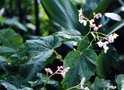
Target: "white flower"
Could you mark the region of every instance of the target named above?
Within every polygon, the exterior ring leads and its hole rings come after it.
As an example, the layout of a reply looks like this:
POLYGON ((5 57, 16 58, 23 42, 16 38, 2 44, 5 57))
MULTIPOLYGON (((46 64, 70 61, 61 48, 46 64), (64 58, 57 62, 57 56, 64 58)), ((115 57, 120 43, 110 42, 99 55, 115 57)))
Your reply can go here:
POLYGON ((99 47, 103 47, 104 43, 101 41, 97 42, 97 43, 99 47))
POLYGON ((104 42, 101 41, 97 42, 97 43, 99 47, 103 47, 104 51, 105 54, 109 48, 107 45, 109 42, 107 41, 104 42))
POLYGON ((96 25, 94 28, 94 31, 97 31, 99 29, 96 25))
POLYGON ((108 53, 107 52, 109 48, 106 44, 103 45, 104 53, 108 53))
POLYGON ((63 68, 65 67, 62 66, 58 66, 57 69, 58 67, 57 72, 57 74, 63 75, 61 76, 64 78, 66 73, 69 71, 70 67, 63 68))
POLYGON ((115 39, 119 36, 115 33, 114 33, 109 36, 108 37, 108 41, 109 43, 113 43, 114 42, 114 38, 115 39))
POLYGON ((99 13, 95 15, 95 18, 98 19, 102 17, 102 15, 103 14, 99 13))
POLYGON ((92 19, 89 21, 89 22, 91 26, 94 22, 94 19, 92 19))
POLYGON ((88 87, 84 87, 84 85, 86 78, 85 77, 81 79, 80 86, 79 88, 83 90, 89 90, 89 88, 88 87))
POLYGON ((82 25, 82 22, 85 27, 87 24, 87 20, 85 20, 83 15, 82 15, 80 16, 79 17, 79 21, 82 25))
POLYGON ((82 90, 90 90, 88 89, 90 88, 86 87, 82 90))
POLYGON ((77 15, 81 16, 82 14, 82 9, 78 10, 79 14, 77 15))
POLYGON ((115 33, 113 33, 113 38, 116 39, 119 35, 115 33))
POLYGON ((84 89, 84 83, 86 79, 84 78, 82 78, 80 84, 80 88, 83 89, 84 89))
POLYGON ((111 43, 115 42, 114 41, 114 37, 113 39, 112 33, 108 38, 108 42, 111 43))
POLYGON ((85 20, 84 19, 83 25, 86 26, 87 25, 87 21, 85 20))
POLYGON ((102 27, 102 24, 101 24, 97 26, 100 27, 98 28, 102 27))

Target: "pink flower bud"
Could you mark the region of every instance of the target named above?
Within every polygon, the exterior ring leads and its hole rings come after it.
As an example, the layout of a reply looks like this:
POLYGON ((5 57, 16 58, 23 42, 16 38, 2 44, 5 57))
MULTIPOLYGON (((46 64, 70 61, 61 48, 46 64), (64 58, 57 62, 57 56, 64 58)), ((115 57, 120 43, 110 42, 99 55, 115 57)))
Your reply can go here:
POLYGON ((97 31, 99 29, 96 25, 94 28, 94 31, 97 31))
POLYGON ((95 24, 91 24, 90 27, 93 28, 97 26, 95 24))
POLYGON ((53 71, 49 68, 45 68, 45 71, 48 73, 53 74, 53 71))
POLYGON ((58 72, 56 73, 62 75, 62 77, 65 77, 65 75, 68 71, 70 68, 70 67, 63 68, 63 66, 58 66, 57 69, 58 72))
POLYGON ((95 15, 95 18, 98 19, 102 17, 102 15, 103 14, 99 13, 95 15))

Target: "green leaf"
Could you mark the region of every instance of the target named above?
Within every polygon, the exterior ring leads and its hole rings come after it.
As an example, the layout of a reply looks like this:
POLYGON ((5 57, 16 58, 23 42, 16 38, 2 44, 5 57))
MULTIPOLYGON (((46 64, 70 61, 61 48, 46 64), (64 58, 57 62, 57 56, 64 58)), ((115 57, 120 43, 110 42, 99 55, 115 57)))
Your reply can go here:
POLYGON ((111 90, 109 89, 108 89, 108 85, 110 85, 110 81, 108 80, 101 79, 97 77, 96 77, 94 82, 91 86, 90 90, 111 90))
POLYGON ((79 26, 78 19, 78 11, 74 5, 71 5, 73 4, 69 1, 71 0, 41 0, 42 3, 45 8, 49 14, 52 18, 53 19, 59 24, 63 27, 69 30, 76 29, 80 28, 77 26, 79 26))
POLYGON ((88 49, 86 48, 88 47, 90 43, 88 38, 86 37, 87 38, 82 38, 78 44, 77 50, 79 51, 83 51, 84 49, 88 49))
POLYGON ((3 23, 4 22, 4 18, 1 16, 0 17, 0 23, 3 23))
POLYGON ((124 20, 123 20, 119 22, 118 22, 106 30, 105 33, 109 35, 113 33, 118 30, 124 26, 124 20))
POLYGON ((98 5, 94 11, 96 13, 100 13, 98 12, 103 13, 105 11, 108 6, 112 1, 113 0, 101 0, 101 1, 98 5))
POLYGON ((1 42, 3 46, 5 46, 15 49, 19 48, 23 41, 22 38, 18 33, 14 32, 14 30, 10 29, 4 29, 0 30, 0 42, 1 42))
POLYGON ((101 52, 99 56, 98 56, 96 68, 97 72, 98 75, 103 78, 106 78, 112 76, 110 77, 114 76, 115 73, 114 73, 116 69, 115 66, 116 68, 118 57, 119 57, 117 51, 112 47, 110 47, 108 52, 106 54, 103 52, 101 52))
POLYGON ((66 43, 70 43, 72 45, 77 46, 77 43, 80 41, 81 37, 82 37, 80 32, 76 30, 71 30, 73 31, 66 30, 68 31, 61 31, 54 34, 56 36, 62 41, 60 42, 66 43))
POLYGON ((118 90, 122 90, 122 88, 124 84, 124 74, 121 74, 117 76, 116 81, 118 89, 118 90))
POLYGON ((16 27, 19 29, 20 29, 26 32, 27 30, 27 29, 23 24, 18 21, 16 17, 10 19, 6 18, 3 19, 5 19, 4 22, 5 24, 16 27))
POLYGON ((89 49, 84 50, 83 52, 73 51, 68 54, 65 58, 64 63, 64 67, 70 67, 70 69, 68 73, 66 75, 62 83, 64 88, 68 88, 73 86, 79 84, 79 83, 81 79, 81 78, 86 77, 86 79, 88 79, 93 75, 95 74, 95 68, 96 60, 97 56, 95 52, 89 49))
POLYGON ((26 87, 20 89, 8 82, 4 81, 3 80, 2 85, 8 90, 34 90, 32 88, 26 87))
POLYGON ((1 80, 1 84, 8 90, 34 90, 31 88, 29 88, 29 84, 26 82, 28 81, 26 81, 22 78, 18 76, 10 76, 5 78, 7 79, 5 80, 1 80))
POLYGON ((16 50, 15 49, 3 46, 0 46, 0 54, 6 55, 7 54, 12 54, 16 52, 16 50))
POLYGON ((46 90, 46 88, 42 87, 44 88, 39 89, 42 90, 46 90))
POLYGON ((29 78, 32 77, 37 71, 42 70, 45 66, 53 61, 53 59, 49 60, 53 54, 54 53, 54 49, 60 46, 61 44, 61 43, 57 37, 53 36, 48 36, 46 37, 41 37, 40 39, 34 40, 27 40, 26 42, 18 52, 11 57, 11 63, 17 65, 22 65, 20 69, 20 73, 22 74, 26 74, 27 79, 31 79, 29 78))

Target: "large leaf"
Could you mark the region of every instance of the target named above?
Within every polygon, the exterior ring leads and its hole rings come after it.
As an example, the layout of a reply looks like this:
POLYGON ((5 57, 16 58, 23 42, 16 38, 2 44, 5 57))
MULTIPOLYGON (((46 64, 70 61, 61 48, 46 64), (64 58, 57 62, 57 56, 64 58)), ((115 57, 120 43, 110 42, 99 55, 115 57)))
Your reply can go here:
POLYGON ((45 66, 46 65, 51 62, 52 58, 50 61, 49 59, 53 54, 55 48, 59 47, 61 44, 61 43, 57 37, 53 36, 48 36, 46 37, 41 37, 40 39, 34 40, 27 40, 25 44, 20 49, 17 53, 18 54, 14 54, 11 58, 11 63, 15 64, 16 65, 22 65, 21 69, 20 67, 20 71, 22 74, 26 74, 27 76, 27 78, 33 77, 31 76, 34 75, 37 71, 42 70, 45 66))
POLYGON ((105 78, 109 78, 107 77, 111 78, 109 77, 114 78, 114 76, 116 73, 116 68, 115 68, 117 65, 118 55, 117 51, 113 48, 110 48, 108 52, 106 54, 103 52, 102 51, 98 57, 97 62, 97 66, 96 70, 97 68, 97 73, 100 77, 105 78))
POLYGON ((78 25, 79 27, 78 19, 78 15, 77 14, 78 10, 74 7, 70 1, 71 0, 41 0, 42 3, 45 8, 48 12, 49 14, 52 18, 53 19, 59 24, 65 28, 68 29, 66 28, 70 28, 70 30, 79 28, 78 25))
POLYGON ((67 73, 65 78, 64 79, 62 83, 65 89, 66 88, 71 87, 75 85, 79 84, 79 83, 81 79, 81 78, 86 77, 88 80, 93 74, 94 76, 95 70, 95 63, 96 65, 95 61, 97 56, 95 52, 89 49, 85 50, 83 52, 75 51, 70 52, 66 57, 64 61, 64 67, 70 67, 70 69, 68 73, 67 73))
POLYGON ((15 32, 11 29, 2 29, 4 30, 0 30, 0 42, 1 42, 3 46, 11 47, 11 48, 15 49, 19 48, 23 41, 21 36, 15 32))

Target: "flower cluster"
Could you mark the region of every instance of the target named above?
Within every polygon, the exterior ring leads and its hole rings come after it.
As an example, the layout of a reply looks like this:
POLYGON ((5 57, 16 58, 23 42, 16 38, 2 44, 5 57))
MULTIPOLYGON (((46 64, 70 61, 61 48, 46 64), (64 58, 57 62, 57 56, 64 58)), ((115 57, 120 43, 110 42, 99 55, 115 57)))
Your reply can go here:
MULTIPOLYGON (((78 14, 79 18, 79 22, 85 26, 89 23, 90 30, 89 33, 87 35, 91 33, 92 37, 93 35, 94 40, 92 41, 97 40, 99 41, 97 43, 99 47, 104 49, 104 53, 106 53, 108 51, 109 47, 107 46, 109 43, 113 43, 114 41, 118 36, 116 33, 114 33, 110 35, 109 36, 104 34, 105 33, 98 32, 98 29, 102 27, 102 24, 97 25, 95 24, 95 20, 98 19, 102 18, 102 14, 100 13, 95 14, 97 13, 93 13, 93 18, 91 19, 86 18, 82 13, 82 9, 79 10, 79 16, 78 14), (91 30, 92 28, 93 30, 92 32, 91 30)), ((90 45, 92 45, 91 43, 90 45)))
POLYGON ((102 17, 102 14, 100 13, 97 14, 93 13, 94 16, 92 20, 91 18, 90 20, 83 15, 82 13, 82 9, 79 9, 81 10, 77 10, 79 11, 79 16, 78 14, 79 18, 79 22, 85 26, 88 24, 86 23, 89 23, 89 27, 93 28, 94 31, 96 31, 101 27, 103 26, 101 24, 97 26, 95 23, 95 19, 98 19, 102 17))
POLYGON ((106 38, 108 40, 103 42, 101 41, 100 39, 97 43, 99 47, 103 47, 104 51, 105 54, 109 48, 107 45, 107 44, 111 43, 115 42, 113 41, 119 36, 115 33, 114 33, 110 35, 106 38))
POLYGON ((45 71, 48 73, 52 74, 56 75, 54 74, 58 74, 62 75, 63 79, 64 78, 66 73, 67 73, 70 68, 70 67, 63 68, 65 67, 61 66, 58 66, 56 71, 53 73, 53 71, 49 68, 45 68, 45 71))

